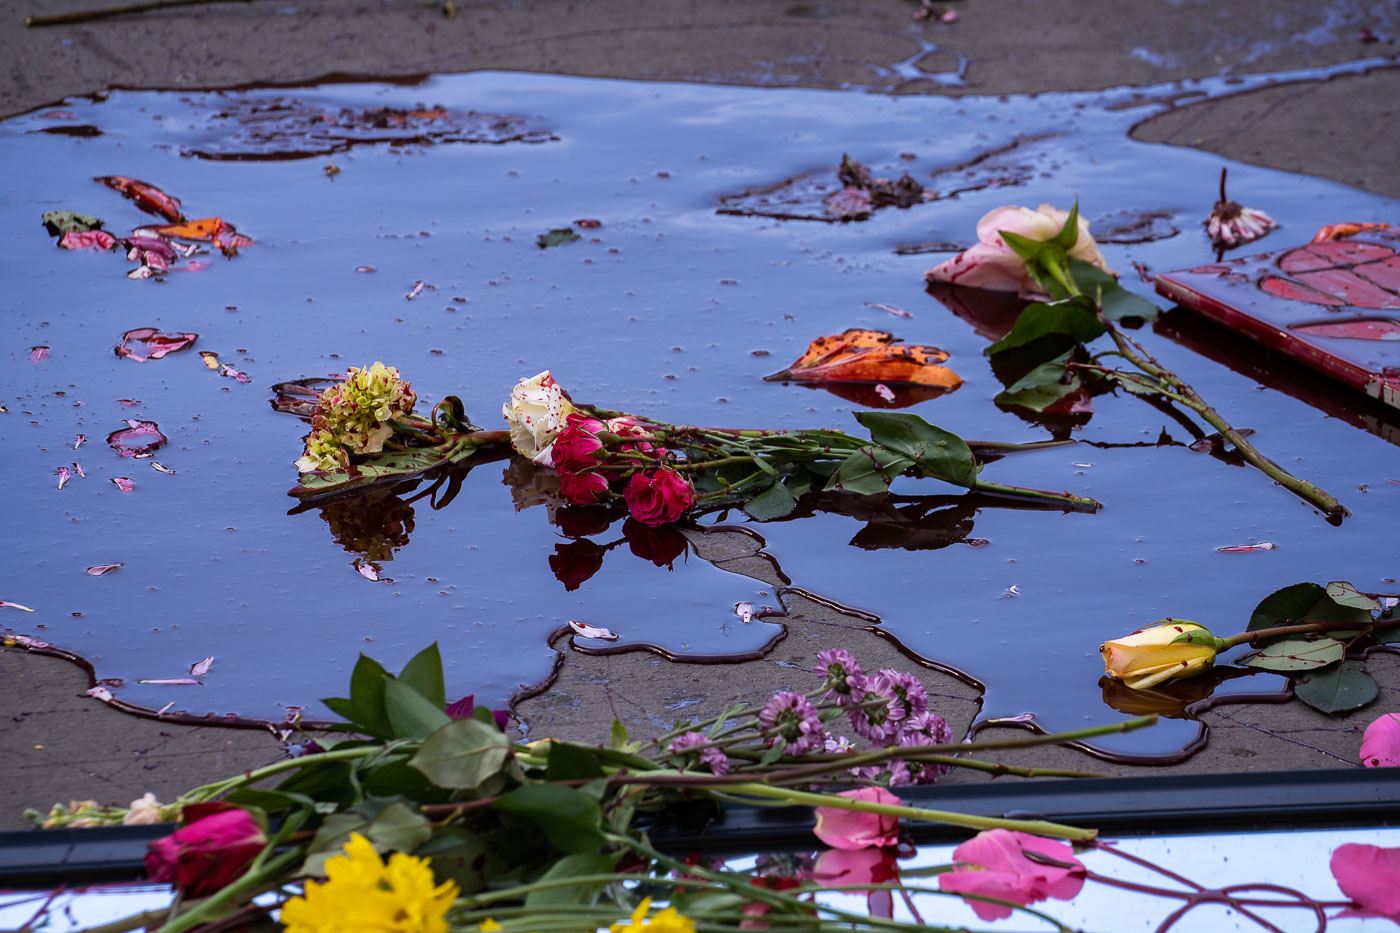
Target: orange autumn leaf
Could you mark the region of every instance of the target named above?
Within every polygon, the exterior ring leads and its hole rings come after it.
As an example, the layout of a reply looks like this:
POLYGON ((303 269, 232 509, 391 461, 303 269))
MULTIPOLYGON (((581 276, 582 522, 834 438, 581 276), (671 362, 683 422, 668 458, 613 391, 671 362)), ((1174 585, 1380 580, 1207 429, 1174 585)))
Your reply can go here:
POLYGON ((149 228, 162 235, 185 239, 210 239, 224 229, 233 229, 220 218, 215 217, 190 220, 180 223, 170 224, 149 228))
POLYGON ((890 332, 852 328, 841 334, 824 336, 812 341, 807 349, 789 368, 765 377, 765 381, 790 381, 824 383, 841 382, 919 385, 953 389, 961 385, 962 380, 954 371, 941 365, 949 356, 946 352, 934 346, 899 344, 890 332))

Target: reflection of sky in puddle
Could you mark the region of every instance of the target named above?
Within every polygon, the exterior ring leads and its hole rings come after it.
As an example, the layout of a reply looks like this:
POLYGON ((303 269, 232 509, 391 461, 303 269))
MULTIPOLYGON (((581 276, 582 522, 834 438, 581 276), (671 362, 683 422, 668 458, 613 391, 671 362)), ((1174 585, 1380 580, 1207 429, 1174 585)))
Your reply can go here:
MULTIPOLYGON (((411 544, 383 568, 393 585, 360 579, 319 520, 285 517, 301 425, 267 409, 266 385, 380 359, 402 368, 425 400, 455 391, 487 426, 514 380, 550 366, 577 398, 684 422, 757 426, 852 426, 849 404, 829 395, 759 382, 818 335, 868 325, 947 349, 965 387, 912 410, 967 437, 1036 441, 1045 432, 988 403, 998 388, 981 355, 984 339, 923 294, 921 272, 938 257, 893 254, 899 243, 970 240, 977 217, 996 204, 1081 201, 1088 217, 1164 209, 1184 233, 1155 243, 1104 248, 1134 290, 1133 259, 1167 269, 1208 255, 1196 224, 1213 199, 1218 157, 1133 143, 1124 134, 1142 110, 1101 111, 1114 93, 952 100, 480 74, 410 86, 338 85, 297 94, 326 108, 429 104, 523 114, 560 137, 540 144, 442 144, 419 152, 364 145, 329 157, 343 171, 328 180, 323 159, 219 163, 179 155, 207 138, 209 95, 125 92, 64 107, 104 135, 80 138, 32 132, 54 122, 30 115, 3 124, 3 169, 25 183, 0 205, 10 338, 0 431, 12 461, 6 527, 14 544, 1 597, 39 609, 32 617, 7 610, 1 622, 92 658, 101 677, 126 677, 120 696, 138 703, 278 716, 277 707, 339 692, 358 649, 396 665, 429 640, 440 639, 454 687, 498 698, 549 668, 543 635, 567 617, 665 638, 672 649, 735 650, 731 605, 764 589, 693 558, 673 574, 616 550, 582 589, 566 594, 546 564, 557 538, 539 508, 516 516, 494 465, 474 470, 458 500, 440 513, 419 505, 411 544), (835 164, 841 153, 922 176, 1021 136, 1068 130, 1029 149, 1030 181, 842 226, 715 215, 718 197, 835 164), (259 242, 234 260, 156 282, 127 282, 119 257, 56 251, 37 221, 43 211, 68 208, 102 216, 120 234, 147 218, 90 177, 113 172, 143 178, 182 198, 189 217, 221 214, 259 242), (254 377, 246 386, 206 369, 193 350, 141 365, 112 355, 121 333, 139 326, 200 333, 198 345, 254 377), (156 421, 171 441, 157 456, 176 476, 115 456, 99 440, 129 417, 156 421), (535 235, 586 216, 603 222, 576 244, 540 251, 535 235), (207 654, 218 658, 203 687, 137 687, 136 678, 177 677, 207 654), (53 469, 78 459, 89 474, 56 491, 53 469), (84 567, 121 561, 122 570, 92 579, 84 567), (866 302, 894 304, 917 315, 899 320, 866 302), (29 363, 29 346, 52 346, 47 362, 29 363), (107 481, 118 474, 137 480, 129 495, 107 481), (432 285, 410 303, 403 296, 418 279, 432 285)), ((1348 578, 1366 590, 1397 570, 1374 545, 1400 501, 1391 446, 1157 338, 1151 345, 1280 462, 1339 494, 1358 516, 1334 530, 1260 475, 1181 450, 1059 449, 991 465, 990 478, 1090 493, 1108 504, 1099 516, 983 509, 972 533, 992 546, 916 552, 847 548, 856 524, 830 515, 763 529, 793 583, 878 613, 909 646, 991 680, 993 714, 1065 704, 1050 724, 1069 727, 1109 715, 1097 699, 1097 642, 1168 613, 1235 630, 1271 588, 1304 579, 1348 578), (1219 556, 1214 547, 1273 539, 1276 552, 1219 556)), ((1307 178, 1234 165, 1231 192, 1282 221, 1268 246, 1302 240, 1324 221, 1393 218, 1395 202, 1307 178)), ((1134 400, 1101 399, 1082 439, 1122 442, 1156 438, 1164 417, 1134 400)), ((900 486, 901 493, 946 493, 931 483, 900 486)), ((757 644, 766 626, 737 633, 757 644)))

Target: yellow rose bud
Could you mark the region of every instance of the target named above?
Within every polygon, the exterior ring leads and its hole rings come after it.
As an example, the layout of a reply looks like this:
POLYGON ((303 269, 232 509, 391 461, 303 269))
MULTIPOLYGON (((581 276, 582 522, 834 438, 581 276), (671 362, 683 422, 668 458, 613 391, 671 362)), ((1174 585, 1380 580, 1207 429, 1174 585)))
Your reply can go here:
POLYGON ((1185 620, 1166 619, 1121 638, 1105 642, 1100 647, 1107 675, 1122 681, 1130 688, 1140 690, 1174 680, 1195 676, 1209 669, 1220 647, 1220 641, 1201 625, 1185 620))

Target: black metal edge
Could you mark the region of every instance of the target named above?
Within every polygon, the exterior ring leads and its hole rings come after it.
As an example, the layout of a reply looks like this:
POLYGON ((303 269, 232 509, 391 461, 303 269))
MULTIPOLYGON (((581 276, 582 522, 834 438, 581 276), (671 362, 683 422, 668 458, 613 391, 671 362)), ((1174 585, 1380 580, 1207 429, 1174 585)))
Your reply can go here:
MULTIPOLYGON (((1186 775, 1165 773, 1143 777, 1066 780, 998 780, 977 784, 899 788, 899 796, 910 805, 980 816, 1044 819, 1098 829, 1106 836, 1163 835, 1400 824, 1400 767, 1350 770, 1186 775)), ((147 844, 174 831, 173 823, 140 826, 0 832, 0 887, 38 887, 142 878, 147 844)), ((670 811, 668 822, 648 826, 652 842, 676 853, 736 854, 816 848, 811 808, 731 805, 720 810, 698 801, 693 808, 670 811)), ((927 844, 961 842, 973 832, 969 829, 922 823, 913 827, 912 840, 927 844)))

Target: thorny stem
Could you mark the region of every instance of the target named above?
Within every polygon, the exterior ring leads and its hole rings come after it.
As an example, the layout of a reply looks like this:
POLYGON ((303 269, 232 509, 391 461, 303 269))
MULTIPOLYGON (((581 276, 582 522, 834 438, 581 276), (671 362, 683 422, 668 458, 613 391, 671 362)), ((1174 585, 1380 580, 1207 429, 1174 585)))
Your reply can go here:
POLYGON ((1182 403, 1193 409, 1239 451, 1244 458, 1278 483, 1319 508, 1328 516, 1343 516, 1347 512, 1338 500, 1312 483, 1295 477, 1266 458, 1174 372, 1163 367, 1140 345, 1123 334, 1109 321, 1101 317, 1102 322, 1122 354, 1137 367, 1180 393, 1182 403))
POLYGON ((1350 631, 1360 628, 1382 628, 1400 625, 1400 616, 1393 619, 1383 619, 1359 625, 1351 622, 1313 622, 1267 628, 1240 633, 1223 640, 1222 651, 1242 644, 1256 645, 1260 640, 1286 635, 1327 632, 1332 631, 1350 631))
POLYGON ((1075 495, 1067 491, 1059 492, 996 483, 976 478, 971 488, 973 491, 1057 502, 1072 509, 1088 511, 1096 511, 1102 507, 1101 503, 1090 497, 1075 495))

